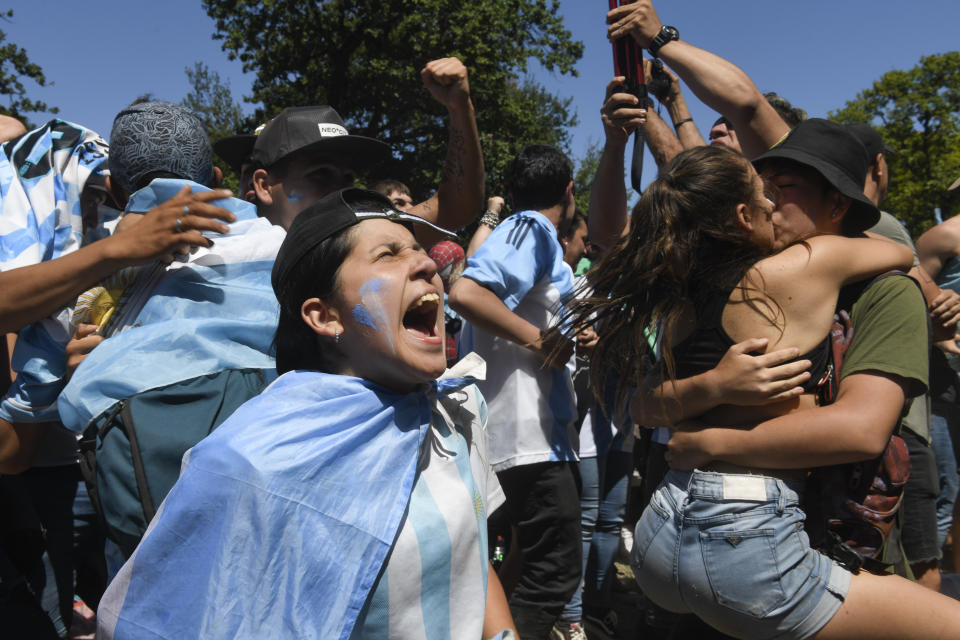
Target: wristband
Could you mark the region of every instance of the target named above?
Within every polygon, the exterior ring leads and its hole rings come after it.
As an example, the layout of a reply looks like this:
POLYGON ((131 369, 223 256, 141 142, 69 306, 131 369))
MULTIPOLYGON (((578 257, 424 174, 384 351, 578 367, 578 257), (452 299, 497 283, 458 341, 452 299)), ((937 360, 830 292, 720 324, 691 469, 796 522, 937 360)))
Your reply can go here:
POLYGON ((686 123, 692 123, 693 121, 693 117, 689 117, 673 123, 674 129, 676 130, 682 125, 686 123))
POLYGON ((499 214, 491 210, 487 210, 479 220, 479 224, 487 226, 493 229, 498 225, 500 221, 499 214))

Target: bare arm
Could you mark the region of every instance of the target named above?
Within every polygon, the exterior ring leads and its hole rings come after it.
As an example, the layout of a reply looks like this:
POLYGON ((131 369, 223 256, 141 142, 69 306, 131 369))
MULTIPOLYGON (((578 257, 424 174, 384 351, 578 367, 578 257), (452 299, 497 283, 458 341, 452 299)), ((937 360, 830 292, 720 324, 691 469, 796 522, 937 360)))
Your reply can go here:
POLYGON ((504 630, 509 629, 517 633, 502 586, 496 573, 492 567, 488 565, 487 597, 482 634, 484 639, 492 638, 504 630))
POLYGON ((186 246, 211 246, 212 242, 201 234, 202 229, 223 233, 229 229, 216 220, 233 221, 236 217, 225 209, 212 205, 209 201, 230 197, 230 191, 218 190, 193 194, 186 186, 177 196, 148 212, 136 223, 124 230, 57 259, 0 273, 0 332, 14 332, 49 315, 65 305, 73 303, 78 295, 122 267, 143 263, 161 257, 186 246), (179 218, 183 231, 176 231, 176 222, 179 218), (189 207, 189 214, 184 213, 183 206, 189 207))
POLYGON ((874 458, 882 453, 901 414, 905 397, 905 383, 898 377, 875 372, 849 374, 841 383, 836 401, 832 404, 781 416, 762 422, 751 428, 714 427, 675 431, 670 441, 670 463, 673 468, 687 469, 702 465, 714 459, 749 467, 798 469, 846 463, 874 458))
POLYGON ((659 169, 668 163, 678 154, 685 149, 668 124, 653 110, 648 110, 646 122, 642 127, 644 138, 659 169))
POLYGON ((680 81, 674 73, 664 67, 664 71, 670 76, 671 80, 670 90, 663 102, 667 109, 672 125, 680 125, 675 127, 675 132, 684 150, 707 145, 691 116, 687 104, 680 88, 680 81))
POLYGON ((803 391, 801 385, 809 379, 810 360, 788 362, 799 355, 798 348, 787 348, 756 356, 749 354, 764 350, 770 341, 765 338, 747 340, 731 346, 715 368, 698 375, 674 381, 662 382, 655 380, 646 385, 642 393, 634 394, 630 404, 631 419, 638 424, 646 426, 671 426, 704 413, 722 404, 731 404, 748 406, 768 404, 799 396, 803 391))
MULTIPOLYGON (((789 127, 769 104, 748 76, 739 68, 720 57, 679 40, 666 43, 659 51, 658 56, 673 69, 702 102, 728 118, 737 130, 745 155, 754 157, 769 149, 789 131, 789 127)), ((647 48, 660 29, 662 24, 650 0, 638 0, 633 3, 616 8, 607 14, 608 36, 611 40, 628 35, 633 37, 641 47, 647 48)))
POLYGON ((12 423, 0 418, 0 474, 17 474, 29 469, 49 429, 50 423, 12 423))
MULTIPOLYGON (((906 246, 888 239, 871 237, 852 238, 831 235, 815 236, 806 241, 811 250, 805 276, 821 278, 838 289, 844 285, 878 275, 894 269, 906 272, 912 268, 914 257, 913 252, 906 246)), ((795 253, 805 253, 804 247, 791 247, 785 251, 760 263, 761 265, 776 264, 779 256, 786 256, 788 251, 795 253)))
MULTIPOLYGON (((435 99, 447 108, 449 115, 449 138, 442 182, 433 196, 415 207, 413 213, 450 230, 458 229, 472 222, 481 211, 484 193, 484 166, 474 110, 470 95, 466 68, 458 58, 445 58, 429 62, 421 72, 424 84, 435 99)), ((421 227, 418 231, 418 237, 423 245, 427 246, 443 238, 421 227)))
POLYGON ((602 252, 610 250, 627 230, 627 201, 624 180, 624 154, 630 134, 645 121, 646 110, 638 107, 638 100, 630 94, 617 91, 625 81, 625 77, 616 77, 607 85, 605 99, 601 112, 605 136, 605 144, 598 163, 597 172, 591 189, 590 210, 588 218, 588 228, 591 244, 602 252))
MULTIPOLYGON (((544 359, 552 352, 555 344, 544 342, 540 329, 511 311, 506 306, 495 293, 468 277, 461 277, 454 284, 450 292, 450 306, 473 325, 491 334, 507 340, 526 348, 544 359)), ((568 340, 563 347, 566 353, 560 360, 566 361, 573 352, 573 342, 568 340)))
POLYGON ((951 219, 928 230, 917 239, 916 246, 920 264, 931 277, 935 278, 940 272, 946 262, 960 253, 960 238, 954 229, 955 225, 951 219))
MULTIPOLYGON (((470 241, 465 254, 467 258, 471 257, 479 248, 490 234, 495 227, 487 225, 482 218, 470 241)), ((488 199, 487 206, 487 212, 496 214, 499 217, 505 202, 503 197, 495 196, 488 199)))

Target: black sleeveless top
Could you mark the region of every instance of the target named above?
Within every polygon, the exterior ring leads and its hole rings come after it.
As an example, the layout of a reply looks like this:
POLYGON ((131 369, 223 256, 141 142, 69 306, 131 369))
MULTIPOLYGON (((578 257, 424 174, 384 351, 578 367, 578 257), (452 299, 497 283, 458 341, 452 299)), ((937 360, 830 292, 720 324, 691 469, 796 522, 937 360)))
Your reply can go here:
MULTIPOLYGON (((677 378, 682 379, 705 372, 715 367, 735 342, 722 327, 722 313, 731 293, 718 292, 707 296, 697 306, 696 310, 698 318, 697 326, 690 335, 674 347, 673 352, 676 365, 677 378)), ((811 376, 802 386, 805 392, 812 393, 816 391, 818 382, 822 378, 830 363, 831 349, 831 341, 828 333, 825 339, 808 352, 799 356, 790 362, 807 359, 812 363, 810 369, 811 376)))

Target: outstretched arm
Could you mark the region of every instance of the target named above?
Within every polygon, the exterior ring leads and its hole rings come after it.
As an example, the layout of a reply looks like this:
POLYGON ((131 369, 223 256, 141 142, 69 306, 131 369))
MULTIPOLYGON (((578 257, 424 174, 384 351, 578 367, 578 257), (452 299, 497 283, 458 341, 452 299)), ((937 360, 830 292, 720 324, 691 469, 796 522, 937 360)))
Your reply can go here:
POLYGON ((671 79, 670 89, 662 102, 666 107, 674 129, 683 149, 689 149, 701 146, 706 146, 706 142, 694 122, 680 87, 680 82, 677 76, 664 66, 664 71, 671 79))
POLYGON ((78 295, 121 268, 150 261, 189 246, 211 246, 213 242, 201 235, 203 230, 226 233, 229 228, 217 220, 232 222, 236 217, 226 209, 213 205, 211 201, 230 197, 231 193, 225 190, 191 193, 187 186, 178 195, 144 214, 140 220, 126 229, 57 259, 0 273, 0 332, 14 332, 49 315, 65 305, 73 303, 78 295), (181 222, 181 230, 177 230, 177 219, 181 222), (185 205, 190 213, 183 212, 185 205))
POLYGON ((591 190, 588 226, 591 244, 602 252, 609 251, 627 230, 627 201, 624 180, 624 154, 630 134, 646 120, 646 109, 640 107, 638 99, 631 94, 619 91, 626 79, 622 76, 615 78, 607 85, 605 99, 601 111, 601 116, 604 129, 605 141, 591 190))
POLYGON ((648 110, 646 121, 642 126, 643 136, 659 170, 666 165, 678 154, 685 149, 668 124, 653 110, 648 110))
MULTIPOLYGON (((484 166, 473 104, 470 98, 467 69, 458 58, 445 58, 429 62, 421 72, 424 84, 434 98, 447 108, 449 116, 449 138, 442 182, 434 195, 414 208, 412 213, 451 230, 458 229, 472 222, 482 210, 484 191, 484 166)), ((423 245, 427 246, 442 238, 427 230, 418 230, 418 237, 423 245)))
MULTIPOLYGON (((729 119, 737 130, 745 156, 752 158, 769 149, 789 131, 789 127, 769 104, 751 80, 741 69, 724 59, 681 40, 666 42, 657 55, 674 70, 701 101, 729 119)), ((634 38, 641 47, 647 48, 663 26, 650 0, 638 0, 610 11, 607 16, 608 36, 611 40, 628 35, 634 38)))
POLYGON ((480 247, 499 222, 502 210, 505 203, 504 199, 499 196, 488 197, 487 206, 487 210, 481 219, 470 241, 465 254, 469 259, 480 247))

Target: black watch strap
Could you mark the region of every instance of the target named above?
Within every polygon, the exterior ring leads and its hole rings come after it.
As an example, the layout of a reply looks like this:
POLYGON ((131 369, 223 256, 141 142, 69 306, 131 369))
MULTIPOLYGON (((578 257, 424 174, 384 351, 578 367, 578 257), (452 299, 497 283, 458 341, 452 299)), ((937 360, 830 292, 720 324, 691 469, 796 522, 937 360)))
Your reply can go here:
POLYGON ((671 41, 679 39, 679 32, 675 27, 667 25, 663 25, 660 30, 651 42, 648 48, 649 53, 656 58, 661 47, 671 41))

